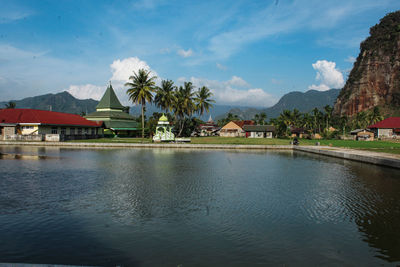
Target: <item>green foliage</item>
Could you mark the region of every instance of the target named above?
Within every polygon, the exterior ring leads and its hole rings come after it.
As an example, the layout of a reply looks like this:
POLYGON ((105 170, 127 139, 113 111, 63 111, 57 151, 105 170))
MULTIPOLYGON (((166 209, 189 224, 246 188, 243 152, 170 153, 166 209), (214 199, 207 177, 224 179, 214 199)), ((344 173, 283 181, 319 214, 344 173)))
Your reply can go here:
POLYGON ((151 72, 144 69, 140 69, 136 74, 136 72, 128 79, 132 81, 124 84, 128 87, 127 92, 129 98, 132 102, 137 104, 141 104, 142 108, 142 137, 143 139, 145 134, 144 131, 144 126, 145 122, 144 115, 144 107, 148 101, 151 104, 153 97, 152 93, 156 90, 155 86, 155 82, 156 76, 150 76, 151 72))

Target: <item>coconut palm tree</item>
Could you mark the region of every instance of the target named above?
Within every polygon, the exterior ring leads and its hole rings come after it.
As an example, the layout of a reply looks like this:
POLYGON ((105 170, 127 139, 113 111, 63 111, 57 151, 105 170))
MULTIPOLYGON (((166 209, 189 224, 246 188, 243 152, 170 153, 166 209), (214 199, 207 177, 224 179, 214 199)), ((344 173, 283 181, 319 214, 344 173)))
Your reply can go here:
POLYGON ((203 86, 197 91, 194 98, 197 111, 198 112, 200 116, 202 116, 205 110, 208 114, 210 107, 214 106, 210 103, 214 103, 215 101, 211 99, 209 98, 211 98, 213 94, 207 87, 203 86))
POLYGON ((151 72, 147 70, 143 69, 139 69, 137 73, 136 72, 128 79, 133 81, 124 84, 128 87, 127 92, 129 98, 132 102, 137 104, 141 104, 142 126, 142 138, 144 138, 144 110, 146 102, 151 103, 153 98, 152 94, 155 90, 155 82, 156 76, 151 76, 151 72))
POLYGON ((178 133, 178 136, 180 136, 184 127, 185 121, 185 117, 187 116, 190 118, 196 110, 196 106, 194 102, 194 98, 195 94, 193 91, 194 87, 191 82, 185 82, 183 88, 181 85, 175 93, 176 98, 174 103, 173 104, 173 109, 175 117, 175 120, 179 120, 179 127, 180 129, 178 133))
POLYGON ((259 116, 260 117, 260 121, 262 125, 266 125, 265 124, 267 117, 266 113, 265 112, 261 112, 259 116))
POLYGON ((14 109, 16 107, 16 103, 11 101, 9 101, 9 102, 5 104, 6 109, 14 109))
POLYGON ((327 105, 324 108, 325 112, 326 124, 326 130, 330 129, 329 128, 329 122, 332 114, 333 108, 331 106, 327 105))
POLYGON ((368 118, 368 123, 369 125, 374 124, 384 119, 384 118, 380 113, 379 107, 375 106, 369 115, 368 118))
POLYGON ((154 101, 158 107, 167 112, 172 110, 172 106, 175 101, 176 96, 175 92, 176 88, 172 80, 162 80, 161 85, 160 87, 156 87, 156 94, 154 98, 154 101))

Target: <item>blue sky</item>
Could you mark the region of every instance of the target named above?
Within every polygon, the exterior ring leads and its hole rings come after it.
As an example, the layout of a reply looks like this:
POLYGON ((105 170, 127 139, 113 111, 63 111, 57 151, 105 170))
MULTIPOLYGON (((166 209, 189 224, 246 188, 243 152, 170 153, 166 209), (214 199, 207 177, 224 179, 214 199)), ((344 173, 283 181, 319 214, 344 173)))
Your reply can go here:
POLYGON ((141 68, 147 68, 161 79, 170 79, 179 84, 185 81, 191 81, 197 86, 206 85, 212 90, 217 103, 248 106, 271 106, 284 94, 291 91, 324 90, 342 87, 358 53, 360 42, 369 35, 369 28, 377 23, 386 14, 400 9, 400 0, 296 1, 281 0, 247 1, 159 1, 153 0, 131 1, 0 1, 0 100, 19 99, 46 93, 55 93, 67 90, 78 98, 99 98, 110 80, 124 104, 128 104, 123 85, 131 73, 141 68))

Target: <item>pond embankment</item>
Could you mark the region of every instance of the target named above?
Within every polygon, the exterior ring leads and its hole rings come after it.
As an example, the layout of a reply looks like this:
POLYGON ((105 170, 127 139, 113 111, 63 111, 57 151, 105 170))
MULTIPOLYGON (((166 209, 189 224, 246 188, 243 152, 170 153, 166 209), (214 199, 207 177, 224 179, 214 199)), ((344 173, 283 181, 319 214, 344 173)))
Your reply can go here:
POLYGON ((27 146, 49 146, 73 148, 161 148, 184 149, 205 149, 250 150, 265 150, 274 149, 299 151, 317 154, 361 162, 378 165, 396 168, 400 169, 400 156, 391 154, 359 150, 324 146, 304 146, 282 145, 244 145, 222 144, 203 144, 167 143, 163 144, 147 143, 97 143, 75 142, 22 142, 0 141, 0 145, 27 146))

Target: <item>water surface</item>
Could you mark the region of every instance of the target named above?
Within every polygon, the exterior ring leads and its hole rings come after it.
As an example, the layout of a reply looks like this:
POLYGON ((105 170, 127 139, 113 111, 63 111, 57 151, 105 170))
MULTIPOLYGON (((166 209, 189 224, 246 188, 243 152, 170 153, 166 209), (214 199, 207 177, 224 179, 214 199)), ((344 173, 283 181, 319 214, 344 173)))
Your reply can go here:
POLYGON ((400 172, 394 169, 292 151, 242 151, 154 149, 95 149, 89 150, 42 147, 0 147, 0 153, 9 155, 0 157, 0 262, 14 262, 60 264, 149 266, 207 266, 300 265, 400 265, 400 172))

